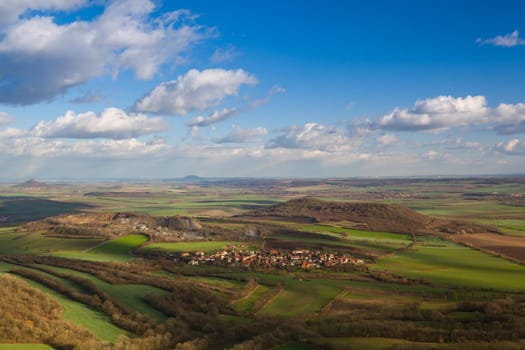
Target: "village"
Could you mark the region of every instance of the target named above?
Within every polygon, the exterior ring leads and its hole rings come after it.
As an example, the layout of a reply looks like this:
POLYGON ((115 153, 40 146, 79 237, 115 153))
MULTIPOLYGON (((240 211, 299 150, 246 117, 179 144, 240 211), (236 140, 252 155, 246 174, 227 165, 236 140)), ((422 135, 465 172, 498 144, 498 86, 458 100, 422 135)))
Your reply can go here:
POLYGON ((276 249, 271 249, 266 251, 254 250, 242 250, 232 248, 208 253, 200 251, 192 252, 184 252, 177 254, 169 254, 168 259, 178 263, 182 263, 192 265, 218 265, 232 267, 254 267, 285 269, 289 270, 294 269, 303 269, 307 270, 316 268, 325 268, 343 265, 363 265, 364 261, 349 255, 336 252, 324 252, 320 250, 313 251, 305 249, 301 249, 289 251, 283 251, 276 249))

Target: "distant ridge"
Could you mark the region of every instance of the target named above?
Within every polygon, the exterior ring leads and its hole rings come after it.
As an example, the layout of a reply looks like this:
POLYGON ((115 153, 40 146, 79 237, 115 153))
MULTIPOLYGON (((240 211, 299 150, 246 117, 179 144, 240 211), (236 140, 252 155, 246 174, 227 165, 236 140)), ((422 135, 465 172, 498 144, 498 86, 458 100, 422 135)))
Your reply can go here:
POLYGON ((30 180, 24 182, 20 184, 13 185, 12 188, 16 188, 35 189, 47 189, 54 188, 57 186, 49 184, 48 183, 40 182, 34 179, 30 179, 30 180))

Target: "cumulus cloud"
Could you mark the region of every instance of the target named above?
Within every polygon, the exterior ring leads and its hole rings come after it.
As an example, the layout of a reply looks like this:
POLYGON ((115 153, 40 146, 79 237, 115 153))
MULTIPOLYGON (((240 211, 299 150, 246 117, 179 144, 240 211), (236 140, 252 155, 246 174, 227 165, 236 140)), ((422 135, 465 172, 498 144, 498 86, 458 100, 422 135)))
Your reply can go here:
POLYGON ((510 155, 525 155, 525 139, 519 140, 521 139, 514 138, 505 142, 498 143, 496 146, 496 150, 510 155))
POLYGON ((494 118, 498 123, 492 128, 499 134, 512 134, 521 133, 525 132, 525 104, 521 103, 516 104, 500 104, 493 112, 494 118))
POLYGON ((3 112, 0 112, 0 125, 4 125, 8 124, 12 121, 12 117, 7 113, 3 112))
POLYGON ((216 69, 208 69, 201 71, 193 69, 180 76, 175 80, 163 83, 157 86, 144 97, 135 103, 135 110, 141 112, 148 112, 167 115, 183 116, 195 111, 201 111, 217 105, 227 96, 237 95, 242 85, 255 85, 257 81, 255 77, 241 69, 232 70, 216 69))
POLYGON ((499 35, 493 38, 485 39, 478 38, 476 41, 481 45, 490 45, 504 47, 513 47, 518 46, 525 45, 525 40, 519 37, 519 33, 517 29, 512 32, 504 35, 499 35))
POLYGON ((265 136, 268 132, 267 129, 263 127, 251 128, 242 128, 238 125, 234 125, 232 131, 226 135, 220 138, 215 141, 217 143, 247 143, 259 141, 261 136, 265 136))
POLYGON ((439 97, 416 101, 412 109, 404 109, 396 108, 390 113, 382 117, 377 124, 378 128, 387 130, 402 131, 435 130, 442 130, 453 127, 484 123, 488 121, 488 117, 487 113, 488 109, 486 100, 484 96, 471 96, 455 98, 451 96, 437 96, 439 97))
POLYGON ((525 132, 525 104, 521 103, 513 104, 502 103, 495 108, 488 107, 485 96, 469 96, 456 98, 451 96, 439 96, 437 97, 417 101, 411 109, 403 109, 397 108, 373 124, 371 128, 395 131, 442 131, 450 128, 462 126, 484 125, 500 134, 513 134, 525 132))
MULTIPOLYGON (((193 23, 191 13, 182 10, 166 13, 159 17, 154 17, 154 3, 150 0, 118 0, 110 3, 101 15, 91 21, 79 20, 62 24, 57 23, 53 17, 36 15, 18 18, 14 23, 0 30, 0 72, 3 82, 0 86, 0 103, 20 105, 29 104, 51 99, 65 92, 71 87, 84 83, 92 78, 106 74, 112 74, 115 78, 121 70, 132 69, 137 79, 149 79, 156 75, 162 65, 167 64, 174 65, 197 42, 212 35, 212 30, 193 23)), ((8 17, 18 16, 25 8, 48 9, 72 8, 65 5, 65 1, 56 0, 49 2, 49 6, 33 5, 40 2, 26 0, 25 6, 16 6, 14 1, 9 1, 7 7, 14 6, 8 17)), ((82 3, 73 0, 71 4, 82 3)))
POLYGON ((124 111, 117 108, 108 108, 98 115, 93 112, 88 112, 79 114, 69 111, 64 115, 50 121, 42 121, 37 124, 30 130, 30 134, 36 137, 45 138, 78 138, 82 139, 97 138, 128 139, 163 131, 167 130, 170 126, 159 117, 150 118, 142 114, 128 114, 124 111))
POLYGON ((302 149, 316 150, 326 152, 341 152, 350 150, 355 148, 361 143, 362 139, 356 135, 355 137, 350 137, 347 130, 342 129, 317 123, 308 123, 301 126, 293 126, 289 128, 285 134, 277 136, 268 142, 266 148, 279 148, 302 149))

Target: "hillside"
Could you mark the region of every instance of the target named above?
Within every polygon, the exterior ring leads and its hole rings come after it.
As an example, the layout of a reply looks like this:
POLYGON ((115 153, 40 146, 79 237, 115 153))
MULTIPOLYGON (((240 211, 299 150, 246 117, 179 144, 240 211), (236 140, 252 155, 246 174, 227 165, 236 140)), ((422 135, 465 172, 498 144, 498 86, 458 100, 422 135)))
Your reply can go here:
POLYGON ((407 208, 397 205, 377 203, 351 203, 327 201, 311 198, 300 198, 246 213, 244 216, 261 217, 276 217, 296 219, 309 219, 316 222, 343 221, 349 221, 354 223, 358 226, 372 230, 381 231, 385 230, 395 232, 408 232, 422 229, 431 222, 431 218, 413 211, 407 208))
POLYGON ((326 201, 313 198, 300 198, 246 213, 241 216, 246 217, 285 218, 295 220, 304 220, 314 222, 352 222, 357 227, 374 231, 383 231, 405 233, 443 233, 448 234, 482 232, 487 232, 491 229, 481 225, 438 219, 418 213, 408 208, 399 205, 367 202, 344 202, 326 201))
POLYGON ((48 236, 76 238, 81 237, 101 237, 112 238, 131 233, 138 233, 147 235, 153 241, 176 241, 210 239, 231 236, 236 238, 244 233, 243 231, 227 230, 220 227, 203 224, 196 219, 190 217, 176 216, 159 217, 148 215, 132 213, 81 213, 51 217, 27 224, 27 228, 31 231, 45 231, 48 236))

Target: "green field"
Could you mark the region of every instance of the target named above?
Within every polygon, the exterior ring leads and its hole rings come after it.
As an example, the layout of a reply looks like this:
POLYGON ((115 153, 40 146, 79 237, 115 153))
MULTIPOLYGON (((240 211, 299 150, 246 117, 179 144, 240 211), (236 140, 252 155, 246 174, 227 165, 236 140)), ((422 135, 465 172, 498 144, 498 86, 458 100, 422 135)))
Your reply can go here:
POLYGON ((92 247, 102 242, 100 239, 81 239, 48 237, 41 232, 36 232, 28 233, 23 232, 19 233, 0 233, 0 254, 21 253, 33 253, 37 254, 58 253, 79 252, 92 247))
POLYGON ((149 294, 162 295, 168 295, 167 291, 154 287, 148 285, 128 284, 119 285, 115 284, 111 284, 103 281, 90 274, 69 269, 49 266, 49 268, 60 272, 81 277, 90 280, 98 287, 109 294, 112 298, 125 304, 131 308, 146 315, 159 320, 165 320, 166 316, 159 311, 153 308, 144 301, 144 297, 149 294))
POLYGON ((284 290, 276 297, 274 301, 264 307, 259 314, 269 316, 289 316, 310 315, 320 312, 323 307, 340 293, 346 285, 346 281, 326 280, 302 280, 286 279, 284 290))
POLYGON ((153 250, 157 250, 169 252, 193 252, 198 251, 209 252, 217 250, 225 249, 229 247, 237 247, 243 243, 232 241, 195 241, 193 242, 164 242, 152 243, 148 245, 143 248, 144 251, 153 250))
POLYGON ((130 234, 132 235, 127 235, 114 240, 109 241, 89 251, 93 254, 108 255, 125 255, 130 253, 132 249, 136 248, 148 241, 148 237, 144 235, 136 234, 130 234))
POLYGON ((519 236, 525 236, 525 219, 485 219, 480 221, 481 223, 495 226, 503 232, 509 234, 519 236))
POLYGON ((22 249, 21 247, 23 244, 19 238, 23 235, 16 233, 2 233, 0 236, 0 254, 15 254, 27 252, 22 249))
MULTIPOLYGON (((265 288, 259 291, 255 291, 258 295, 263 296, 268 289, 281 284, 284 286, 283 290, 270 302, 263 307, 258 314, 266 316, 280 316, 284 317, 291 316, 310 315, 318 312, 331 300, 340 294, 350 281, 329 279, 311 278, 307 278, 308 273, 301 277, 290 275, 280 275, 257 273, 231 273, 224 276, 252 277, 259 281, 265 288)), ((250 295, 246 301, 241 300, 241 308, 248 308, 252 301, 250 295)))
POLYGON ((236 302, 232 304, 234 309, 239 312, 250 312, 253 308, 256 302, 270 290, 268 286, 260 285, 247 296, 236 302))
POLYGON ((93 249, 76 250, 68 249, 61 250, 52 253, 53 255, 67 258, 87 260, 98 261, 116 261, 125 262, 133 259, 132 250, 139 247, 149 240, 145 235, 137 234, 131 234, 109 241, 98 241, 98 244, 89 246, 89 248, 94 247, 93 249))
POLYGON ((417 279, 421 277, 428 279, 435 283, 454 286, 463 286, 476 288, 521 291, 525 291, 525 283, 522 282, 525 275, 525 266, 459 245, 435 238, 427 238, 426 240, 415 245, 412 249, 379 259, 377 264, 373 265, 374 269, 393 271, 402 275, 417 279))

